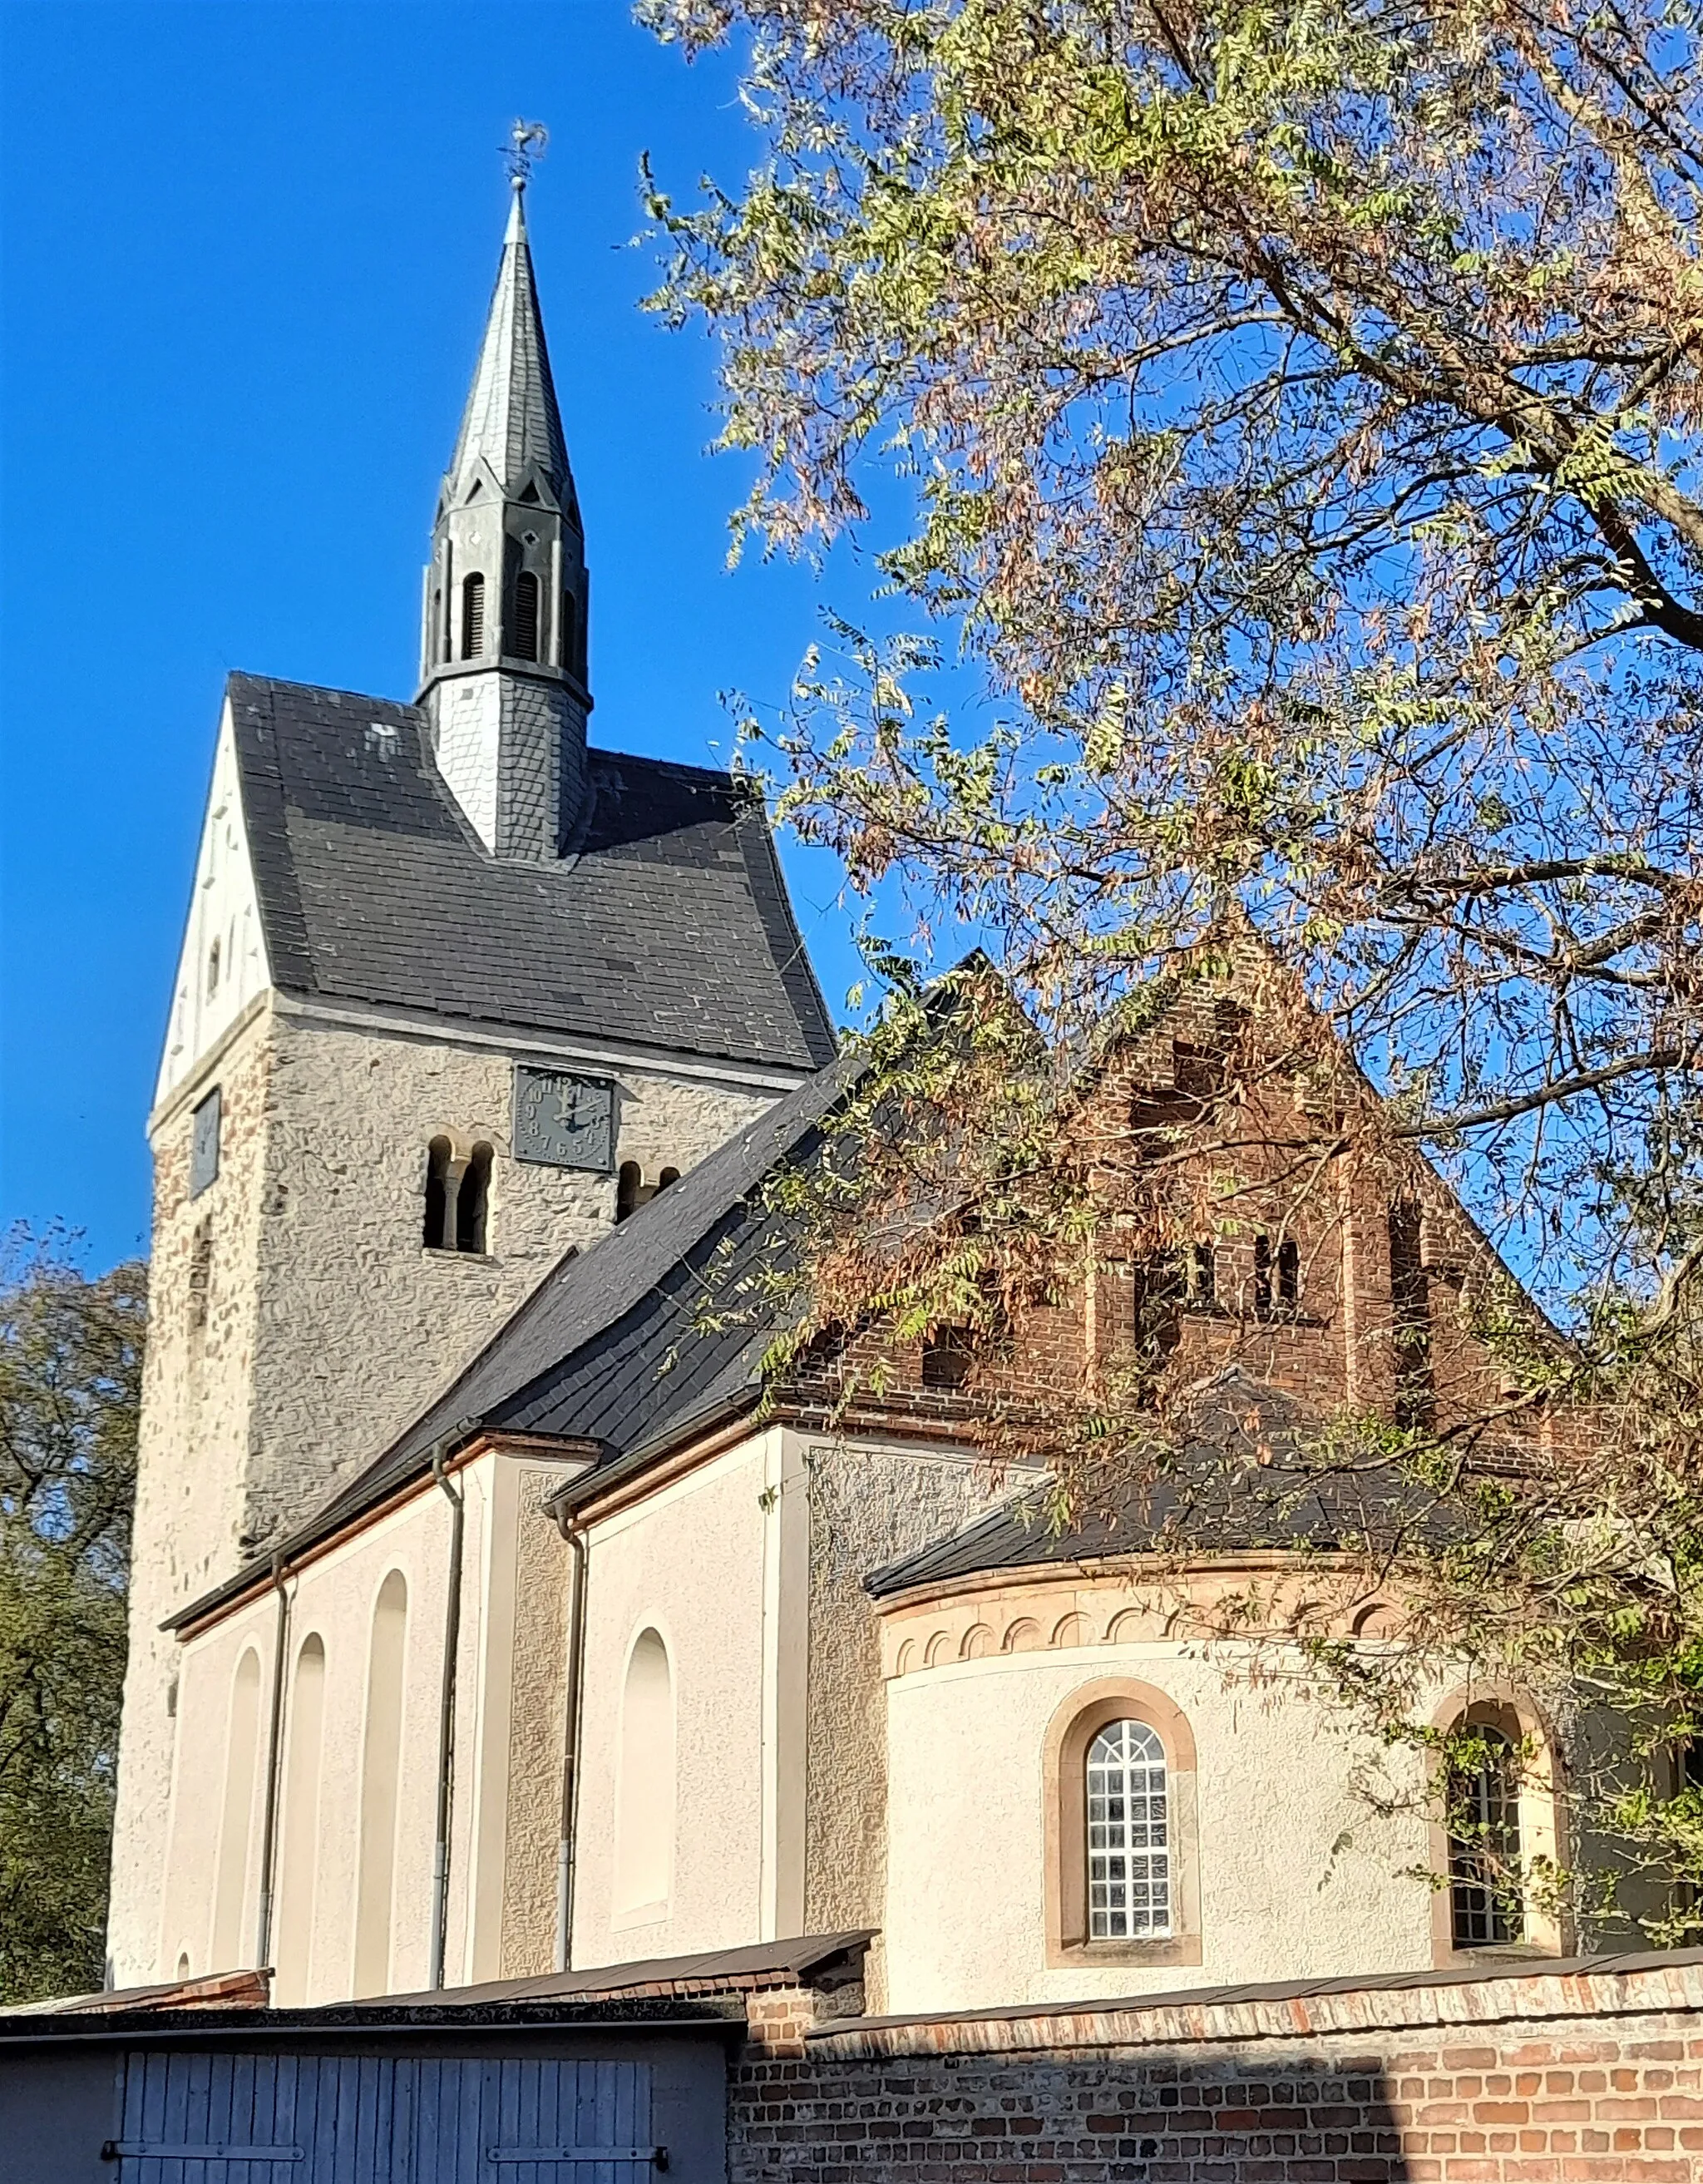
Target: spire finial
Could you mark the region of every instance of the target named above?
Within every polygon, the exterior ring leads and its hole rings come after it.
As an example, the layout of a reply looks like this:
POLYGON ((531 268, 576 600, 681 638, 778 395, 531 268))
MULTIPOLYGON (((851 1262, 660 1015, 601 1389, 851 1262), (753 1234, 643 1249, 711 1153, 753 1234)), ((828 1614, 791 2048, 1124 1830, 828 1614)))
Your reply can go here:
POLYGON ((509 143, 502 153, 512 188, 518 195, 526 188, 534 161, 543 155, 548 145, 548 131, 543 124, 517 117, 509 133, 509 143))

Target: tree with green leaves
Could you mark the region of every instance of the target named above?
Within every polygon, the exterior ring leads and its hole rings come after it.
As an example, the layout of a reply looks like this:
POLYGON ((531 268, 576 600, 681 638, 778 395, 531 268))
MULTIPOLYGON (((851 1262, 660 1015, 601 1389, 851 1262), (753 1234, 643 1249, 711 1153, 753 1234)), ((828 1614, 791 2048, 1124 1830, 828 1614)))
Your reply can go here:
POLYGON ((87 1991, 102 1985, 109 1846, 126 1637, 125 1604, 146 1305, 145 1268, 130 1262, 92 1280, 81 1272, 63 1234, 35 1237, 19 1228, 8 1237, 0 1279, 0 1999, 14 2002, 87 1991))
MULTIPOLYGON (((887 961, 928 967, 943 933, 971 933, 1055 1056, 1070 1056, 1164 982, 1218 977, 1228 934, 1250 933, 1294 994, 1292 1044, 1249 1043, 1244 1068, 1266 1081, 1327 1069, 1315 1022, 1350 1056, 1288 1150, 1298 1184, 1401 1143, 1441 1167, 1567 1338, 1539 1344, 1486 1292, 1471 1307, 1505 1347, 1512 1404, 1590 1417, 1589 1459, 1519 1485, 1484 1418, 1391 1433, 1389 1419, 1333 1420, 1321 1464, 1383 1462, 1406 1485, 1453 1496, 1450 1556, 1406 1541, 1401 1576, 1438 1647, 1567 1678, 1635 1724, 1656 1786, 1611 1785, 1595 1816, 1635 1867, 1703 1880, 1703 1794, 1681 1763, 1703 1727, 1703 998, 1696 976, 1703 902, 1703 51, 1695 9, 1661 0, 642 0, 641 15, 689 54, 734 42, 762 159, 742 185, 682 205, 650 181, 667 264, 657 307, 719 341, 727 445, 757 464, 736 532, 795 552, 883 524, 879 566, 913 626, 882 643, 838 625, 769 738, 782 807, 889 916, 887 961), (952 654, 981 674, 988 709, 966 718, 930 706, 931 665, 952 654)), ((1006 1311, 1000 1268, 1082 1246, 1077 1201, 1032 1190, 1009 1227, 941 1220, 933 1257, 907 1241, 907 1312, 1006 1311)), ((1207 1117, 1216 1146, 1266 1105, 1230 1050, 1207 1117)), ((1038 1172, 1033 1109, 973 1158, 985 1177, 1038 1172)), ((964 1100, 944 1130, 955 1150, 1006 1127, 1011 1102, 964 1100)), ((1413 1734, 1399 1690, 1368 1690, 1361 1662, 1350 1680, 1387 1736, 1413 1734)), ((867 1079, 862 1107, 936 1145, 943 1134, 867 1079)), ((821 1254, 844 1318, 850 1221, 821 1254)), ((977 1075, 952 1049, 934 1073, 937 1105, 977 1075)), ((1149 1135, 1155 1163, 1180 1156, 1174 1117, 1149 1135)), ((890 1195, 899 1145, 858 1167, 890 1195)), ((1137 1442, 1096 1415, 1097 1449, 1137 1442)))

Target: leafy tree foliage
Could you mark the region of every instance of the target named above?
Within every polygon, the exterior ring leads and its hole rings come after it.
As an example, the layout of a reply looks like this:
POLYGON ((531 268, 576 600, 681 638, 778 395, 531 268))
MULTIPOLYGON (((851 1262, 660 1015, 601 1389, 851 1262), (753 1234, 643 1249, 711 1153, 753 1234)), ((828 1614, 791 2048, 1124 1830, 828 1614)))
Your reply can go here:
MULTIPOLYGON (((888 943, 925 959, 943 929, 973 932, 1055 1056, 1068 1056, 1163 982, 1214 978, 1248 933, 1276 969, 1266 1030, 1225 1069, 1201 1124, 1221 1171, 1233 1137, 1271 1135, 1262 1084, 1305 1078, 1308 1123, 1285 1145, 1298 1199, 1337 1167, 1416 1149, 1449 1170, 1492 1238, 1565 1325, 1561 1342, 1483 1288, 1461 1307, 1504 1351, 1513 1411, 1589 1418, 1518 1476, 1493 1418, 1333 1420, 1318 1462, 1389 1473, 1451 1504, 1450 1551, 1370 1540, 1437 1648, 1564 1680, 1639 1724, 1650 1782, 1606 1786, 1598 1813, 1631 1867, 1699 1880, 1703 1796, 1681 1763, 1703 1728, 1703 64, 1695 12, 1658 0, 645 0, 641 13, 690 54, 735 40, 764 159, 739 190, 651 202, 671 256, 658 307, 705 320, 721 342, 726 443, 758 459, 739 529, 795 551, 904 510, 881 557, 917 629, 882 644, 846 629, 807 669, 778 748, 783 809, 910 920, 888 943), (990 729, 927 710, 927 676, 944 638, 982 668, 999 717, 990 729), (1374 1104, 1315 1036, 1322 1022, 1385 1095, 1374 1104)), ((1077 1192, 1049 1188, 1000 1218, 924 1220, 904 1245, 907 1319, 1007 1314, 1006 1269, 1096 1248, 1077 1192)), ((867 1079, 857 1173, 890 1197, 905 1132, 994 1179, 1041 1172, 1032 1105, 1002 1149, 1012 1103, 953 1094, 986 1074, 949 1045, 928 1094, 949 1120, 920 1128, 916 1063, 899 1064, 899 1097, 867 1079)), ((1423 1740, 1401 1693, 1347 1657, 1331 1665, 1392 1740, 1423 1740)), ((1139 1468, 1141 1438, 1099 1392, 1082 1436, 1139 1468)), ((858 1217, 829 1221, 833 1318, 846 1319, 858 1217)), ((1149 1167, 1174 1173, 1189 1145, 1173 1117, 1148 1129, 1149 1167)), ((870 1296, 893 1295, 891 1252, 864 1270, 870 1296)), ((1056 1415, 1034 1440, 1069 1449, 1056 1415)))
POLYGON ((92 1280, 80 1273, 63 1236, 13 1232, 0 1272, 0 1997, 13 2002, 90 1990, 101 1985, 109 1854, 125 1643, 125 1597, 146 1305, 145 1269, 132 1262, 92 1280))

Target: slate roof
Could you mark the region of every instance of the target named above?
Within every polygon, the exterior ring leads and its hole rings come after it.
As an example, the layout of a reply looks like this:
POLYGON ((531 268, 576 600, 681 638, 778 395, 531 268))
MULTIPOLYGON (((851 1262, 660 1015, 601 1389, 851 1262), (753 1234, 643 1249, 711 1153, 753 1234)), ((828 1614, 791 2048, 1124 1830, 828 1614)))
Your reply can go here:
POLYGON ((1057 1525, 1045 1485, 1027 1488, 956 1533, 869 1574, 865 1587, 877 1599, 981 1574, 1059 1563, 1094 1563, 1114 1557, 1181 1546, 1192 1534, 1212 1540, 1216 1550, 1301 1549, 1323 1552, 1389 1525, 1394 1508, 1380 1477, 1327 1472, 1300 1459, 1300 1439, 1317 1418, 1294 1397, 1232 1366, 1192 1390, 1190 1425, 1166 1446, 1155 1443, 1156 1475, 1137 1490, 1120 1482, 1096 1498, 1088 1482, 1079 1520, 1057 1525))
POLYGON ((592 749, 586 807, 567 855, 553 865, 492 858, 464 820, 432 764, 425 716, 415 707, 353 694, 236 674, 228 685, 245 815, 272 980, 281 989, 324 998, 394 1006, 448 1018, 594 1037, 787 1069, 816 1070, 833 1057, 834 1034, 792 912, 761 801, 727 774, 592 749))
POLYGON ((504 487, 517 486, 535 467, 577 526, 579 518, 537 291, 524 214, 523 189, 515 189, 503 253, 479 357, 444 487, 446 495, 456 497, 470 471, 484 460, 504 487))
MULTIPOLYGON (((755 1314, 706 1329, 699 1310, 712 1258, 718 1299, 731 1300, 743 1273, 781 1256, 785 1243, 762 1216, 759 1186, 784 1158, 807 1156, 817 1125, 841 1092, 854 1064, 843 1061, 814 1075, 585 1252, 570 1252, 457 1378, 398 1439, 342 1488, 276 1550, 290 1561, 428 1471, 435 1446, 463 1441, 476 1429, 554 1436, 596 1445, 598 1477, 686 1427, 760 1398, 759 1364, 772 1334, 755 1314)), ((265 1576, 273 1550, 188 1607, 168 1627, 191 1624, 265 1576)))

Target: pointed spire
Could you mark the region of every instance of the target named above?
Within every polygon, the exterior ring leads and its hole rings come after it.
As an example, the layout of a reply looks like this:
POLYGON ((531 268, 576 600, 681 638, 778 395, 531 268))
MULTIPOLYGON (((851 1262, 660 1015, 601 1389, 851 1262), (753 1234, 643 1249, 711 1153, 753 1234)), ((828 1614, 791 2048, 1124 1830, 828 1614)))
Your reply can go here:
POLYGON ((528 471, 535 465, 560 505, 577 521, 574 492, 535 283, 524 210, 525 176, 516 175, 503 255, 478 362, 445 485, 452 501, 461 499, 471 469, 481 459, 490 465, 505 493, 519 491, 528 471))

